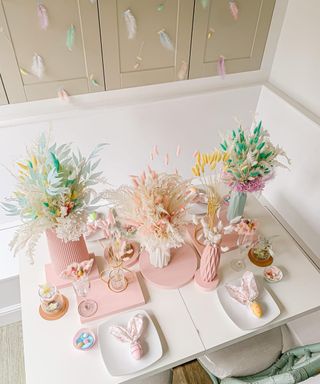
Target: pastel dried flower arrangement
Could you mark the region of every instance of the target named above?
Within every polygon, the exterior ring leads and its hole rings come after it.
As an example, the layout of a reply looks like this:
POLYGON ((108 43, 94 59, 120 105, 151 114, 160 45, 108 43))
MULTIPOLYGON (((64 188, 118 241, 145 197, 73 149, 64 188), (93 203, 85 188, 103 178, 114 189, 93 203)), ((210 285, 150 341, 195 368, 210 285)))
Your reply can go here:
POLYGON ((275 169, 278 166, 287 168, 286 165, 277 160, 280 157, 284 157, 290 165, 290 161, 283 149, 278 146, 274 146, 270 140, 269 134, 267 130, 263 128, 261 120, 253 130, 244 130, 241 126, 237 131, 233 129, 232 133, 219 145, 224 156, 223 181, 233 190, 237 192, 255 192, 263 190, 266 182, 273 177, 275 169))
POLYGON ((219 165, 225 160, 227 159, 227 154, 222 154, 222 152, 216 149, 211 153, 200 153, 198 150, 195 155, 196 162, 192 170, 193 175, 199 178, 205 190, 207 196, 208 202, 208 209, 207 213, 208 223, 209 228, 212 230, 215 224, 216 216, 217 211, 221 204, 221 197, 219 191, 219 185, 220 181, 221 169, 219 169, 219 165))
POLYGON ((133 186, 123 186, 115 191, 107 191, 104 196, 116 210, 122 222, 135 228, 135 239, 141 244, 149 249, 156 248, 173 248, 180 247, 184 242, 184 237, 190 218, 187 211, 187 207, 194 197, 191 187, 188 181, 183 180, 178 174, 157 173, 149 167, 148 172, 143 172, 141 176, 131 176, 132 180, 133 186))
POLYGON ((66 242, 78 240, 86 230, 87 219, 90 212, 96 208, 92 205, 99 201, 100 196, 91 188, 102 181, 102 172, 94 172, 100 163, 100 159, 97 159, 99 153, 105 144, 99 144, 86 159, 80 152, 75 156, 69 143, 58 146, 56 143, 50 145, 49 137, 42 134, 39 139, 31 148, 27 149, 26 159, 17 163, 18 169, 18 175, 13 175, 17 182, 17 188, 13 195, 0 204, 9 216, 20 216, 23 224, 17 230, 10 246, 16 253, 26 247, 26 253, 32 262, 35 246, 42 233, 50 229, 54 230, 58 238, 62 239, 66 242))

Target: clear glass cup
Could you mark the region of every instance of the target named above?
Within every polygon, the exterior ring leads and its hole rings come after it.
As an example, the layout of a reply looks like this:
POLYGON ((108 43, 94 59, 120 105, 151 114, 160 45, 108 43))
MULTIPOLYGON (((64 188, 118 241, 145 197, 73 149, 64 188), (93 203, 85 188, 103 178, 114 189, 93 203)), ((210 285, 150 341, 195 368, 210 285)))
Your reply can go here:
POLYGON ((240 235, 238 241, 238 245, 240 253, 240 258, 235 259, 230 262, 231 266, 233 270, 238 272, 244 270, 246 267, 246 263, 245 261, 248 249, 250 248, 253 243, 254 234, 253 236, 253 234, 249 236, 240 235))
POLYGON ((98 308, 98 306, 97 302, 91 299, 86 298, 90 289, 90 281, 88 277, 89 276, 85 276, 81 278, 72 282, 75 292, 78 297, 84 298, 84 300, 80 302, 78 306, 78 310, 79 314, 83 317, 89 317, 95 314, 98 308))
POLYGON ((63 309, 64 305, 64 301, 62 296, 55 286, 53 286, 48 284, 44 286, 40 286, 38 292, 40 297, 41 305, 42 310, 46 313, 50 315, 57 313, 58 313, 63 309))

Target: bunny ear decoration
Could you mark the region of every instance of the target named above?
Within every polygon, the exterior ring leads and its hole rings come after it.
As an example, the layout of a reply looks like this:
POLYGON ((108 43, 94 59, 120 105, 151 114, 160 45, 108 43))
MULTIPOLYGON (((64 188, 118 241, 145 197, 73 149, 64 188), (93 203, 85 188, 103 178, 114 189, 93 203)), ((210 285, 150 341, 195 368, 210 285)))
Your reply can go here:
POLYGON ((226 284, 226 288, 230 296, 242 304, 247 305, 258 297, 259 293, 258 289, 253 273, 249 271, 246 271, 243 276, 241 280, 241 286, 237 286, 232 284, 226 284))
POLYGON ((137 314, 137 315, 131 318, 128 323, 127 330, 130 335, 131 336, 133 341, 135 341, 139 339, 143 331, 144 320, 144 316, 140 314, 137 314))
POLYGON ((109 326, 109 332, 121 342, 126 342, 130 344, 130 352, 133 358, 137 360, 141 358, 143 354, 143 350, 141 345, 138 340, 143 332, 144 318, 143 314, 137 314, 129 320, 128 324, 126 328, 119 326, 109 326))

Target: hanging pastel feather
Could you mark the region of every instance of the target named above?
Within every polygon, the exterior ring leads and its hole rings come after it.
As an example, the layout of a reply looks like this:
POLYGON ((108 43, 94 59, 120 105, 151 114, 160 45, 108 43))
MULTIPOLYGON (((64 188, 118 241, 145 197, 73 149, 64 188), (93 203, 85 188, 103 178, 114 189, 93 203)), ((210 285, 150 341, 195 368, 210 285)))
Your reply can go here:
POLYGON ((39 78, 42 78, 44 74, 45 70, 43 58, 39 55, 36 52, 33 57, 32 65, 31 70, 32 74, 39 78))
POLYGON ((164 161, 164 163, 167 167, 169 163, 169 156, 168 152, 165 156, 164 161))
POLYGON ((99 86, 99 83, 98 82, 94 77, 92 73, 89 78, 91 83, 93 83, 91 84, 97 87, 99 86))
POLYGON ((136 20, 130 9, 127 9, 123 14, 127 30, 128 34, 128 39, 133 39, 136 35, 137 29, 137 25, 136 20))
POLYGON ((67 31, 66 41, 66 45, 69 51, 72 51, 73 45, 74 47, 75 35, 75 26, 71 24, 67 31))
POLYGON ((186 77, 188 70, 188 64, 184 61, 182 61, 180 68, 177 74, 177 76, 179 80, 183 80, 187 78, 186 77))
POLYGON ((181 146, 179 145, 177 145, 176 152, 176 156, 179 157, 181 153, 181 146))
POLYGON ((37 9, 37 14, 39 19, 40 27, 42 30, 46 30, 48 28, 49 22, 47 9, 43 4, 39 3, 38 2, 37 9))
POLYGON ((234 20, 238 20, 239 15, 239 11, 238 6, 236 2, 237 1, 231 0, 229 2, 229 6, 231 14, 234 19, 234 20))
POLYGON ((216 31, 212 28, 210 28, 207 34, 207 39, 211 39, 213 36, 215 32, 216 31))
POLYGON ((160 39, 160 41, 163 47, 170 51, 174 51, 174 47, 172 42, 169 36, 165 31, 165 29, 163 29, 159 31, 158 32, 160 39))
POLYGON ((23 68, 20 67, 19 69, 21 74, 25 76, 27 76, 31 74, 23 68))
POLYGON ((69 95, 65 89, 64 88, 60 88, 58 91, 58 96, 60 100, 65 101, 69 101, 69 95))
POLYGON ((222 56, 221 55, 218 61, 218 66, 217 71, 218 69, 218 74, 223 78, 224 78, 226 73, 225 68, 225 58, 222 56))
POLYGON ((209 0, 201 0, 201 4, 204 10, 205 9, 207 8, 209 4, 209 0))

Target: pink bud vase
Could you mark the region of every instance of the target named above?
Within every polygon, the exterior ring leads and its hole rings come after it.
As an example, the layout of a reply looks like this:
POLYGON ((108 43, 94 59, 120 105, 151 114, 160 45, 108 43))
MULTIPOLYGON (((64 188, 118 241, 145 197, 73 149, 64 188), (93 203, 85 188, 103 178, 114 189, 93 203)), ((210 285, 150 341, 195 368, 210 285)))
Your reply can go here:
POLYGON ((85 241, 82 235, 78 241, 73 241, 65 242, 61 239, 56 236, 56 232, 53 230, 47 230, 46 233, 48 245, 49 252, 52 264, 57 275, 60 275, 61 272, 67 268, 67 266, 74 262, 80 263, 81 262, 89 259, 89 255, 85 241))
POLYGON ((201 256, 200 266, 199 270, 195 273, 195 283, 202 289, 207 291, 216 288, 219 282, 218 274, 217 274, 220 261, 221 251, 220 245, 214 244, 207 244, 204 249, 201 256))

